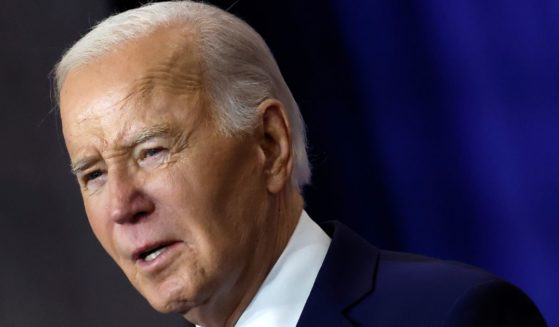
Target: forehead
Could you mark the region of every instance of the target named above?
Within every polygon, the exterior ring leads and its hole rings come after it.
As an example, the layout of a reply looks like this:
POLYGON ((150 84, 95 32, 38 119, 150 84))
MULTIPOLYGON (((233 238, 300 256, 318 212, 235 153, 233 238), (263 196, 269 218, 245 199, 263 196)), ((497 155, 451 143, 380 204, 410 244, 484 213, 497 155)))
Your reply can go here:
POLYGON ((73 136, 92 121, 98 122, 108 115, 124 114, 132 112, 137 116, 148 114, 138 109, 142 107, 154 107, 156 101, 160 107, 165 105, 165 100, 169 98, 182 98, 191 102, 200 98, 202 86, 202 70, 194 33, 178 27, 161 28, 146 36, 127 43, 112 52, 76 68, 69 73, 63 83, 60 95, 60 106, 63 129, 68 144, 68 133, 73 136))
POLYGON ((142 94, 152 90, 157 86, 179 91, 195 89, 201 87, 202 72, 195 31, 187 27, 177 25, 160 27, 144 36, 133 40, 127 41, 111 50, 78 66, 71 70, 64 80, 60 91, 61 107, 72 86, 79 82, 80 86, 84 86, 84 82, 95 80, 96 84, 101 80, 106 84, 126 86, 130 95, 142 94))

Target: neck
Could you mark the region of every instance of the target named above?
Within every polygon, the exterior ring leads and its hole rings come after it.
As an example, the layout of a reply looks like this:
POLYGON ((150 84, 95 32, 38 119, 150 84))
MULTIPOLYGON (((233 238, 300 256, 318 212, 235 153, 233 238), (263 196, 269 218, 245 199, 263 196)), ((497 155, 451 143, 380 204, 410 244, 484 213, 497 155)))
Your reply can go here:
POLYGON ((258 291, 261 285, 285 248, 295 229, 303 209, 304 203, 301 195, 295 191, 287 190, 276 196, 269 207, 261 222, 260 234, 254 247, 254 253, 250 265, 240 272, 233 285, 214 297, 211 304, 208 303, 206 310, 200 308, 200 315, 199 324, 205 327, 218 326, 234 326, 237 321, 248 306, 258 291))

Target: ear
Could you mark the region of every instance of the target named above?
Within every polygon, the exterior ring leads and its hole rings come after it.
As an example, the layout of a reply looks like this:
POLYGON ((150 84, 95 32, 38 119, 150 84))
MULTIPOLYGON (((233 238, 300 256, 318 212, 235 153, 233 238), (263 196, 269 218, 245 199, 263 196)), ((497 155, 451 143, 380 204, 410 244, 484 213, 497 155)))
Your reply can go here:
POLYGON ((275 99, 267 99, 260 104, 257 109, 260 113, 262 127, 259 134, 259 143, 264 159, 264 167, 267 180, 267 190, 272 193, 277 193, 284 189, 286 185, 289 185, 291 177, 293 164, 292 155, 291 131, 285 108, 281 102, 275 99))

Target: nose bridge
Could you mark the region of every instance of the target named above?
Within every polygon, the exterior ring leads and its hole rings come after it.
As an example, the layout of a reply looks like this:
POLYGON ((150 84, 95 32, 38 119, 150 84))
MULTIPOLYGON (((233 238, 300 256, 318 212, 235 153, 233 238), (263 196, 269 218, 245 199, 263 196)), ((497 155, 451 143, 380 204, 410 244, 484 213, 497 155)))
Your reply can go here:
POLYGON ((138 175, 134 168, 129 165, 119 165, 108 172, 109 204, 109 215, 112 221, 122 224, 123 223, 131 222, 137 219, 138 213, 145 209, 142 205, 142 186, 138 179, 138 175))

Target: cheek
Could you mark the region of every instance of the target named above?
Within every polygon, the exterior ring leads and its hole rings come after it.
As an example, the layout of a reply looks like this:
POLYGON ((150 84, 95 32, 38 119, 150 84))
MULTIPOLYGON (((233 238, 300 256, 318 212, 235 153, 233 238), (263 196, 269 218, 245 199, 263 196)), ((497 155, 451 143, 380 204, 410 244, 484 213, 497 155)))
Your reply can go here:
POLYGON ((198 220, 203 221, 203 219, 197 219, 197 217, 202 217, 207 214, 207 209, 217 205, 213 199, 211 183, 206 176, 205 172, 200 167, 206 164, 184 159, 182 161, 176 162, 169 166, 158 171, 153 171, 146 182, 144 190, 156 203, 157 210, 161 213, 166 216, 165 220, 178 220, 174 223, 187 224, 196 224, 198 220))
POLYGON ((230 246, 232 241, 236 238, 236 231, 232 230, 232 225, 239 218, 232 214, 231 198, 237 197, 231 191, 228 177, 222 175, 217 171, 207 168, 208 164, 197 165, 186 162, 176 165, 150 178, 149 186, 147 191, 156 202, 158 214, 164 216, 165 223, 170 223, 177 232, 194 247, 203 260, 211 261, 213 257, 224 255, 224 247, 230 246))

